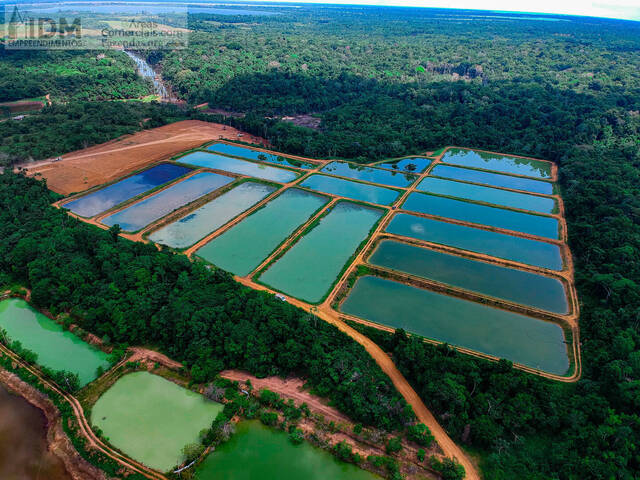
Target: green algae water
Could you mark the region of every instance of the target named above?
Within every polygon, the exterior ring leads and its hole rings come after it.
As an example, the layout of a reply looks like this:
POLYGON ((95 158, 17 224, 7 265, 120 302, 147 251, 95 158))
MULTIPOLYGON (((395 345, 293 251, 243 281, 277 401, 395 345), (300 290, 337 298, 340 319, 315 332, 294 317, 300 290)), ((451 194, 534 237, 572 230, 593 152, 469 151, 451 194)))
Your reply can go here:
POLYGON ((443 195, 508 207, 533 211, 541 213, 553 213, 556 208, 556 201, 552 198, 510 191, 494 188, 431 177, 428 177, 421 181, 417 188, 424 191, 436 194, 443 195))
POLYGON ((382 210, 363 206, 347 202, 340 202, 281 257, 260 276, 259 280, 264 283, 295 297, 313 303, 319 302, 335 281, 345 264, 357 249, 361 242, 367 238, 371 229, 384 213, 382 210))
POLYGON ((478 228, 454 224, 407 214, 395 214, 385 231, 392 233, 417 239, 454 247, 526 264, 559 271, 563 269, 563 261, 559 247, 554 244, 485 230, 478 228))
POLYGON ((564 286, 560 280, 533 273, 491 264, 390 240, 382 240, 368 260, 369 263, 425 278, 478 293, 560 314, 566 314, 568 310, 567 296, 564 286))
POLYGON ((442 156, 441 162, 445 163, 500 172, 504 173, 508 173, 544 179, 551 178, 551 163, 537 160, 512 157, 508 156, 464 149, 450 149, 442 156))
POLYGON ((238 215, 245 211, 276 190, 276 187, 253 182, 245 182, 209 202, 205 205, 173 223, 159 229, 148 237, 151 241, 175 248, 187 248, 219 228, 238 215))
POLYGON ((25 300, 13 298, 0 302, 0 328, 4 329, 11 340, 21 342, 23 347, 36 353, 38 364, 53 370, 65 370, 78 374, 81 385, 85 385, 95 379, 98 367, 109 368, 108 355, 83 341, 72 333, 63 329, 60 325, 34 309, 25 300))
POLYGON ((237 424, 235 433, 228 442, 223 444, 210 454, 198 468, 194 477, 198 480, 325 480, 373 480, 381 478, 350 464, 340 462, 330 454, 312 446, 305 442, 299 445, 293 445, 288 439, 286 433, 268 428, 256 421, 247 421, 237 424))
POLYGON ((441 341, 523 364, 527 366, 560 375, 566 374, 569 364, 563 330, 559 325, 465 300, 414 287, 378 277, 365 276, 358 279, 340 308, 345 313, 395 328, 401 328, 424 337, 441 341))
POLYGON ((259 266, 261 262, 319 209, 330 200, 326 197, 295 188, 290 188, 258 210, 219 236, 212 240, 197 251, 197 255, 225 270, 244 277, 259 266))
POLYGON ((91 413, 91 422, 93 426, 100 428, 111 444, 132 458, 160 471, 166 471, 183 461, 182 448, 186 445, 198 441, 200 431, 211 426, 212 422, 223 407, 220 403, 210 401, 201 395, 181 387, 163 378, 147 372, 135 372, 123 376, 100 397, 93 407, 91 413))

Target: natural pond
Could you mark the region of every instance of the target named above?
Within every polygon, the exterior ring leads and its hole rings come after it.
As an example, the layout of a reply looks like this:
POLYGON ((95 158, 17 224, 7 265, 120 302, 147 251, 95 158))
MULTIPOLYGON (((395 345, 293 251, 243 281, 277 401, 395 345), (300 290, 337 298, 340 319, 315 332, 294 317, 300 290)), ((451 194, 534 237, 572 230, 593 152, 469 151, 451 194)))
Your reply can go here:
POLYGON ((449 149, 443 156, 441 160, 444 163, 452 164, 514 174, 538 178, 551 178, 551 163, 537 160, 520 158, 497 154, 487 153, 464 149, 449 149))
POLYGON ((365 184, 328 176, 324 175, 313 175, 301 182, 301 186, 314 190, 326 193, 381 205, 389 205, 395 201, 399 196, 399 192, 388 188, 365 184))
POLYGON ((432 195, 415 192, 409 195, 403 204, 403 209, 477 224, 491 226, 553 239, 559 239, 559 227, 558 220, 553 217, 525 213, 458 200, 432 195))
POLYGON ((259 163, 243 160, 212 153, 200 152, 193 152, 176 160, 178 161, 187 164, 229 172, 281 183, 287 183, 294 180, 299 176, 296 172, 259 163))
POLYGON ((431 159, 420 157, 411 157, 393 161, 389 161, 377 164, 376 166, 378 167, 401 171, 408 173, 421 173, 432 163, 431 159))
POLYGON ((563 264, 561 253, 557 245, 541 241, 533 240, 467 226, 453 224, 441 221, 405 214, 396 214, 386 228, 387 232, 462 249, 553 270, 562 270, 563 264))
POLYGON ((287 251, 259 277, 260 281, 297 298, 313 303, 319 302, 334 283, 345 264, 365 239, 369 236, 369 232, 383 214, 383 210, 366 207, 348 202, 340 202, 333 207, 311 230, 307 232, 287 251))
POLYGON ((230 155, 253 160, 262 161, 293 167, 305 169, 310 169, 317 166, 314 164, 293 159, 282 156, 251 149, 247 147, 226 144, 224 143, 215 143, 207 147, 208 150, 226 155, 230 155))
POLYGON ((259 266, 262 261, 318 210, 328 202, 329 198, 295 188, 290 188, 231 228, 212 240, 197 251, 197 255, 225 270, 244 277, 259 266))
POLYGON ((225 224, 257 203, 275 191, 276 187, 254 182, 245 182, 228 191, 182 218, 154 232, 149 237, 150 241, 176 248, 187 248, 225 224))
POLYGON ((332 455, 305 442, 299 445, 293 445, 285 433, 264 426, 256 421, 245 421, 238 424, 235 432, 229 441, 223 444, 210 454, 198 468, 195 476, 197 480, 298 480, 372 480, 380 478, 354 465, 338 461, 332 455))
POLYGON ((392 172, 387 170, 349 163, 336 161, 328 164, 321 170, 324 173, 351 178, 358 180, 397 187, 407 187, 414 182, 418 177, 404 172, 392 172))
POLYGON ((8 391, 4 386, 0 384, 0 479, 7 480, 72 480, 71 476, 66 470, 62 461, 49 451, 47 441, 47 420, 42 411, 23 398, 8 391))
POLYGON ((535 193, 551 195, 553 192, 553 184, 549 182, 527 178, 488 172, 466 168, 458 167, 447 165, 436 165, 430 173, 430 175, 457 180, 472 182, 491 186, 507 188, 535 193))
POLYGON ((570 366, 563 330, 559 325, 450 296, 414 287, 378 277, 365 276, 358 279, 353 288, 341 306, 342 311, 382 325, 403 329, 415 334, 502 358, 551 373, 561 375, 565 374, 570 366))
POLYGON ((211 426, 212 421, 223 408, 222 404, 210 401, 201 395, 181 387, 159 376, 146 372, 135 372, 123 376, 98 399, 91 411, 91 422, 94 427, 100 428, 111 444, 132 458, 152 468, 162 471, 166 471, 183 461, 182 448, 187 445, 198 441, 200 431, 211 426))
POLYGON ((95 379, 98 366, 107 369, 109 365, 107 354, 83 341, 72 333, 63 329, 60 325, 34 309, 25 300, 13 298, 0 302, 0 328, 4 329, 12 341, 20 341, 23 347, 37 354, 37 363, 52 370, 64 370, 78 374, 81 385, 85 385, 95 379))
POLYGON ((417 188, 424 191, 436 194, 443 195, 508 207, 550 214, 552 214, 557 204, 553 198, 509 191, 483 186, 431 177, 427 177, 421 181, 417 188))
POLYGON ((203 196, 216 190, 235 180, 231 177, 209 172, 201 172, 190 177, 137 203, 103 219, 101 223, 110 226, 118 224, 123 231, 133 232, 141 229, 179 208, 192 202, 203 196))
POLYGON ((170 164, 162 164, 127 178, 68 203, 63 207, 82 217, 91 217, 108 210, 125 201, 135 197, 178 178, 190 171, 187 167, 170 164))
POLYGON ((384 267, 482 294, 559 314, 566 314, 568 310, 567 296, 564 286, 560 280, 533 273, 474 260, 391 240, 382 240, 367 261, 371 264, 384 267))

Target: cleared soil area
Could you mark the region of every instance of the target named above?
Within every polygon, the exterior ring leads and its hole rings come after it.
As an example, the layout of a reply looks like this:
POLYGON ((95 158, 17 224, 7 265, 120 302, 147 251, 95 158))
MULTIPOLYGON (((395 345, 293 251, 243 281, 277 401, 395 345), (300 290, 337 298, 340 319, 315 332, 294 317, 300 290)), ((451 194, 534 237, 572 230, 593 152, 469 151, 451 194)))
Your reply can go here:
POLYGON ((49 189, 64 195, 83 191, 96 186, 111 182, 129 173, 143 168, 148 165, 167 159, 182 152, 199 146, 208 141, 222 139, 237 140, 239 134, 243 140, 267 145, 265 140, 224 125, 194 120, 185 120, 153 129, 143 131, 65 155, 61 161, 56 162, 49 160, 28 165, 24 165, 29 175, 41 174, 47 181, 49 189))

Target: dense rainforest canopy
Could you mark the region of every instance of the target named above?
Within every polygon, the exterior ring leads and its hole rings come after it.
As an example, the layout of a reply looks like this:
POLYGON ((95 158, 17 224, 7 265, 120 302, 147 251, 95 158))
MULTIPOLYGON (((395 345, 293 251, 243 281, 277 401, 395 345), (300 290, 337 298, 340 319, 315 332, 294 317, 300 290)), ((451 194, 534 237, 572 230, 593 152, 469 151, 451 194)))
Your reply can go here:
MULTIPOLYGON (((319 157, 341 156, 362 161, 421 152, 452 144, 541 157, 557 162, 580 301, 583 378, 575 384, 556 383, 514 370, 507 362, 493 364, 407 338, 402 332, 392 335, 366 330, 388 352, 450 434, 479 455, 487 479, 631 479, 640 477, 640 181, 640 24, 630 22, 562 17, 544 21, 524 15, 517 19, 495 13, 353 8, 302 8, 271 16, 196 15, 190 19, 195 32, 186 51, 150 52, 148 56, 184 99, 241 115, 226 121, 267 138, 281 151, 319 157), (318 129, 301 127, 281 117, 303 114, 318 117, 318 129)), ((262 295, 239 288, 224 273, 208 271, 181 258, 111 238, 45 207, 51 197, 31 181, 5 175, 0 186, 0 268, 6 278, 30 284, 40 305, 73 311, 90 329, 117 341, 154 343, 191 365, 196 376, 206 376, 225 365, 243 366, 259 373, 306 371, 321 393, 331 393, 344 411, 371 422, 402 423, 404 407, 381 374, 358 347, 328 327, 262 295), (366 373, 352 394, 345 379, 356 370, 366 373), (379 409, 362 402, 376 396, 382 399, 379 409)), ((1 150, 14 159, 24 143, 35 159, 53 150, 54 133, 74 124, 72 99, 58 111, 58 126, 32 115, 23 127, 0 125, 1 150)), ((104 137, 136 126, 111 110, 104 137)), ((124 111, 125 103, 82 104, 86 108, 124 111)), ((219 118, 185 110, 183 114, 215 120, 219 118)), ((79 129, 75 146, 85 135, 79 129)))

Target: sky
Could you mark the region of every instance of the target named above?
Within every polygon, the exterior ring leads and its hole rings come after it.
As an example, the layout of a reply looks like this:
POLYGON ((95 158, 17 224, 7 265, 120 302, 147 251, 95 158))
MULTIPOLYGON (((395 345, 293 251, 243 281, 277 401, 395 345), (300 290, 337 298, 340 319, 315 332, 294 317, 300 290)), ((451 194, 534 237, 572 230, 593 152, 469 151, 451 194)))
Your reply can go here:
POLYGON ((287 2, 304 3, 323 3, 400 6, 489 10, 521 12, 550 13, 624 19, 640 21, 640 0, 299 0, 278 0, 287 2))

